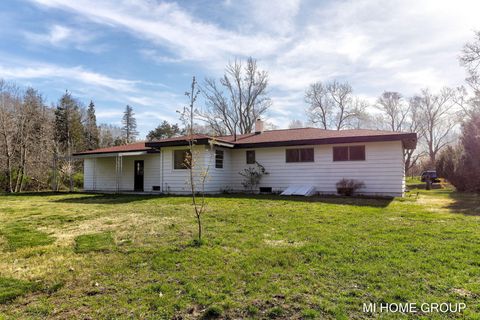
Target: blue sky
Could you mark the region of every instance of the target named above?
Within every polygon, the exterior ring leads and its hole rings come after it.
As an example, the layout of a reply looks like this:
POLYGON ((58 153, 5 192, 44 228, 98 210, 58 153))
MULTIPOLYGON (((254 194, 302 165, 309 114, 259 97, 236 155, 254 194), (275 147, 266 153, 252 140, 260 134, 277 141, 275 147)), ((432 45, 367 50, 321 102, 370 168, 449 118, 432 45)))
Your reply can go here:
POLYGON ((458 62, 458 56, 464 43, 473 39, 473 30, 480 30, 480 1, 377 1, 369 0, 347 1, 305 1, 295 0, 273 1, 254 0, 246 1, 191 1, 169 2, 150 0, 41 0, 19 1, 0 1, 0 78, 40 89, 49 103, 56 102, 62 93, 67 89, 86 104, 92 99, 97 107, 97 118, 100 123, 119 124, 124 106, 129 103, 136 112, 139 129, 143 136, 163 120, 178 122, 177 112, 186 103, 184 95, 194 74, 201 81, 206 77, 220 77, 226 64, 236 58, 254 57, 270 76, 270 95, 274 103, 265 120, 285 128, 292 119, 304 119, 304 91, 310 82, 336 79, 350 81, 357 95, 372 101, 385 90, 396 90, 408 97, 426 86, 436 90, 446 85, 462 85, 465 74, 458 62))

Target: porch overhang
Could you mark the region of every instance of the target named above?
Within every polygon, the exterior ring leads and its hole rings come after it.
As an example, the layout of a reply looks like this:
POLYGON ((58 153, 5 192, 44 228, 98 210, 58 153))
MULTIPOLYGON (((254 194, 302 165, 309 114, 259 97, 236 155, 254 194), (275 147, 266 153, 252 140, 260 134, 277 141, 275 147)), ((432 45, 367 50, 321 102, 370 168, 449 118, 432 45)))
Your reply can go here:
POLYGON ((116 152, 100 153, 78 154, 73 154, 71 158, 78 159, 101 158, 108 157, 123 157, 134 156, 145 155, 154 153, 158 153, 158 151, 156 150, 147 150, 149 151, 145 151, 123 152, 116 152))

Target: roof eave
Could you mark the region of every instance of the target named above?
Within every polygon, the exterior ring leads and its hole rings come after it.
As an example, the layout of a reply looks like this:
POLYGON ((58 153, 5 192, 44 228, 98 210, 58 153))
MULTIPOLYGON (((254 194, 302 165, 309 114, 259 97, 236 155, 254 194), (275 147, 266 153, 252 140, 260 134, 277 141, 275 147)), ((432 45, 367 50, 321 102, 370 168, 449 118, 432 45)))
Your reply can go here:
MULTIPOLYGON (((186 140, 177 140, 175 141, 159 141, 147 142, 144 144, 148 147, 155 148, 167 147, 184 146, 188 146, 190 141, 186 140)), ((208 145, 210 139, 208 138, 201 138, 199 139, 194 139, 194 144, 199 145, 208 145)))
POLYGON ((127 153, 125 154, 132 153, 136 153, 141 152, 149 154, 152 153, 157 153, 160 151, 151 148, 147 148, 145 149, 135 150, 131 150, 111 151, 107 151, 89 152, 85 152, 73 153, 72 156, 77 157, 81 157, 88 156, 93 155, 91 156, 98 155, 103 155, 105 156, 122 154, 127 153))
POLYGON ((234 146, 237 148, 251 148, 274 147, 289 146, 312 145, 335 144, 353 143, 370 142, 395 141, 401 141, 405 149, 415 149, 417 140, 416 133, 408 133, 406 134, 378 135, 379 136, 364 136, 342 137, 338 137, 315 139, 292 140, 268 142, 248 143, 239 143, 234 146))

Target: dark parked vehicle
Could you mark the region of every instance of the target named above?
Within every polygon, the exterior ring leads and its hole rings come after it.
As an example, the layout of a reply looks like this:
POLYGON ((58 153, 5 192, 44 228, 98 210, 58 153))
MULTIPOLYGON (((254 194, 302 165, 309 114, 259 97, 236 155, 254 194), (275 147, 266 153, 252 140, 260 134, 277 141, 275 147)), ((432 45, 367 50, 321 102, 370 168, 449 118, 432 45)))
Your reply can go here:
POLYGON ((427 170, 429 171, 424 171, 421 175, 421 181, 423 182, 427 182, 427 179, 430 179, 431 183, 439 183, 440 181, 440 180, 437 175, 436 170, 427 170))

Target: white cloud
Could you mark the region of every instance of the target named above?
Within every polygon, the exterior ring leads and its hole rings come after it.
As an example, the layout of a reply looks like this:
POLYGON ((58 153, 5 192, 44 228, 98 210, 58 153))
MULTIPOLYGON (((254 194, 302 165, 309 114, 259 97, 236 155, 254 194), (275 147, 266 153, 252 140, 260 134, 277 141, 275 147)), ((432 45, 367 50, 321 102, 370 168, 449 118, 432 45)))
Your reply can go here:
POLYGON ((61 48, 68 48, 73 47, 79 50, 98 53, 104 52, 106 48, 106 44, 94 44, 93 41, 95 40, 96 36, 94 32, 66 26, 58 24, 54 24, 49 27, 47 32, 43 33, 25 32, 24 35, 27 40, 35 45, 46 46, 51 46, 61 48))
POLYGON ((161 119, 173 121, 178 118, 175 110, 180 108, 183 102, 183 96, 179 96, 160 83, 156 83, 118 78, 89 70, 81 66, 68 67, 50 64, 19 60, 3 56, 0 63, 0 77, 14 81, 21 81, 26 85, 31 85, 41 90, 43 85, 57 89, 58 95, 50 98, 53 103, 67 89, 75 96, 86 102, 93 98, 97 106, 97 116, 99 123, 108 123, 119 124, 125 105, 129 104, 133 106, 137 116, 141 120, 140 127, 141 135, 145 135, 148 129, 156 126, 161 119))
POLYGON ((65 67, 49 64, 38 64, 26 65, 19 67, 10 67, 0 64, 0 76, 10 79, 23 79, 56 78, 72 80, 83 83, 88 85, 102 87, 128 93, 137 91, 136 86, 141 81, 135 81, 123 79, 117 79, 98 73, 87 70, 80 66, 70 67, 65 67))
POLYGON ((190 60, 211 62, 220 59, 223 65, 225 57, 253 55, 251 56, 261 56, 272 53, 281 46, 284 39, 280 38, 272 38, 265 34, 241 34, 220 28, 213 23, 204 22, 191 16, 174 3, 159 3, 147 1, 98 1, 82 0, 74 1, 52 0, 33 0, 37 3, 50 7, 62 8, 81 15, 98 23, 104 24, 125 29, 134 35, 151 41, 157 45, 169 48, 171 52, 183 59, 190 60))
MULTIPOLYGON (((305 106, 303 92, 310 82, 336 78, 349 81, 357 94, 369 97, 378 96, 383 90, 397 90, 408 96, 425 87, 453 86, 462 83, 465 75, 457 60, 462 45, 472 38, 474 29, 480 29, 478 18, 480 2, 473 0, 443 1, 427 0, 395 0, 391 1, 369 0, 325 1, 320 2, 295 0, 274 2, 263 0, 239 2, 226 1, 217 9, 239 14, 231 17, 235 22, 234 26, 227 27, 220 24, 214 17, 223 14, 219 11, 209 16, 194 16, 192 12, 178 4, 143 0, 134 1, 52 0, 31 0, 40 5, 65 10, 99 24, 125 31, 147 42, 140 54, 159 63, 182 63, 199 62, 209 76, 219 76, 226 62, 236 57, 253 56, 259 60, 259 64, 270 72, 270 79, 273 103, 272 116, 284 119, 289 114, 296 118, 305 106)), ((147 104, 155 102, 141 97, 136 102, 147 104)))

